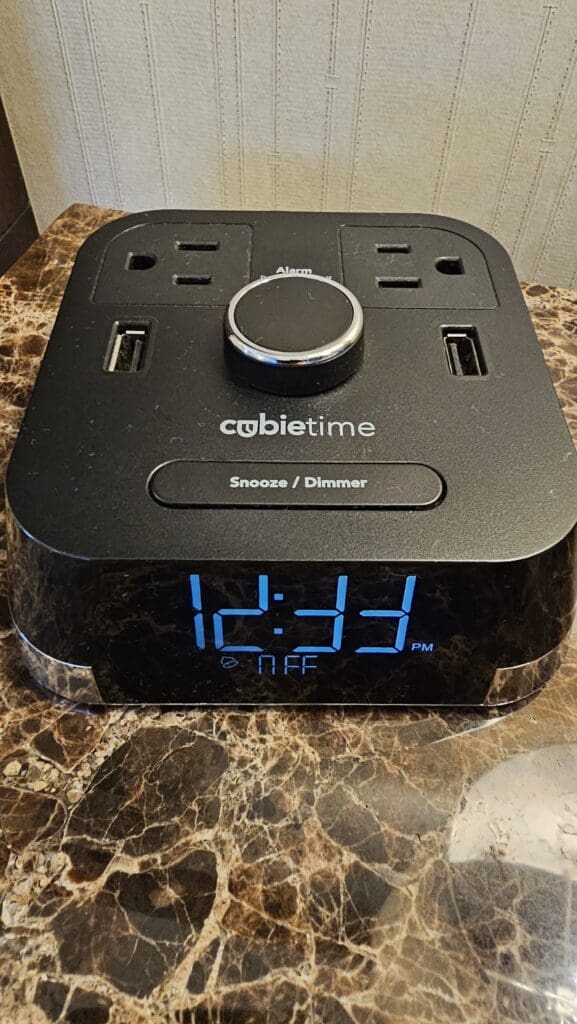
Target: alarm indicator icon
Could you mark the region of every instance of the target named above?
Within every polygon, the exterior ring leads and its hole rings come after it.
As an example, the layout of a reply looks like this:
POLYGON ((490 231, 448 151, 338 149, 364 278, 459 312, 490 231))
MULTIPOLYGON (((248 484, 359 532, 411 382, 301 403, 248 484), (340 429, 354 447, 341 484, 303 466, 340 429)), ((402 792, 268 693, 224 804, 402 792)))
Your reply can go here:
POLYGON ((238 659, 232 656, 227 655, 223 655, 220 660, 221 667, 225 669, 232 669, 238 667, 239 663, 238 659))

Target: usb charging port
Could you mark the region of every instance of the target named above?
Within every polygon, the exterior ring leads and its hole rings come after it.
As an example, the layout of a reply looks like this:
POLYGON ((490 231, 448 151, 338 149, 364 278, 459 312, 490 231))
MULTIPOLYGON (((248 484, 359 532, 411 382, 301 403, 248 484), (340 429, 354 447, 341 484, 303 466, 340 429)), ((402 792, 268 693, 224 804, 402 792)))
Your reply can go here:
POLYGON ((110 344, 104 366, 105 371, 112 372, 135 373, 143 367, 146 346, 150 331, 149 324, 131 324, 122 322, 117 324, 110 344))
POLYGON ((449 367, 452 374, 461 377, 487 375, 486 366, 476 329, 472 327, 444 327, 443 332, 443 338, 449 367))

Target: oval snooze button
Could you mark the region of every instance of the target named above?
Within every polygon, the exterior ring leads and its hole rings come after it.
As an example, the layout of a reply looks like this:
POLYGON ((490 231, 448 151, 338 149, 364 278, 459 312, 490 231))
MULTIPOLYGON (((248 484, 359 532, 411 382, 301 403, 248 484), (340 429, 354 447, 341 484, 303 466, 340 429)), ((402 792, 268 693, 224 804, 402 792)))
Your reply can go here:
POLYGON ((210 507, 300 507, 425 509, 437 504, 443 496, 444 486, 441 477, 429 467, 419 464, 371 463, 300 463, 201 462, 178 460, 161 465, 152 475, 149 485, 151 496, 162 505, 175 508, 210 507))

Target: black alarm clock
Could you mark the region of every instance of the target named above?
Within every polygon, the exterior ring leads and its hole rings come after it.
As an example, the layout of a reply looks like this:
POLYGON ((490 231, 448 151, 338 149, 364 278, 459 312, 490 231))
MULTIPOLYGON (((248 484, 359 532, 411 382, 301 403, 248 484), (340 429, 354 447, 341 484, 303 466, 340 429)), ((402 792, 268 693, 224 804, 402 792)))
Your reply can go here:
POLYGON ((9 466, 7 481, 11 610, 27 666, 38 681, 63 697, 86 703, 365 705, 499 705, 527 697, 552 675, 572 620, 575 596, 576 455, 509 258, 495 239, 464 223, 435 216, 171 211, 140 214, 113 222, 90 236, 78 255, 9 466))

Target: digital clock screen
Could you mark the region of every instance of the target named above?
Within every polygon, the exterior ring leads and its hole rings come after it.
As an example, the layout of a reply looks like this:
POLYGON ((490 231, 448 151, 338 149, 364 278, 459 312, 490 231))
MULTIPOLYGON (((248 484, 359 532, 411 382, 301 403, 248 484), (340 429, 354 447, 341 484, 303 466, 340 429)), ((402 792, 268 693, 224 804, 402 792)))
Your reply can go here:
MULTIPOLYGON (((216 607, 218 595, 210 585, 203 585, 202 574, 190 574, 191 603, 193 614, 194 643, 198 651, 211 650, 225 654, 258 654, 258 674, 276 667, 276 657, 310 656, 302 661, 303 672, 309 665, 312 672, 317 656, 342 654, 347 658, 353 655, 376 656, 402 654, 405 648, 417 581, 416 575, 410 574, 398 580, 398 607, 389 607, 389 602, 383 603, 383 593, 378 607, 368 608, 348 574, 337 574, 333 580, 333 594, 329 592, 330 578, 323 580, 322 592, 308 595, 300 585, 278 590, 272 585, 270 574, 259 574, 254 581, 253 606, 231 607, 216 607), (311 599, 331 602, 326 606, 310 607, 311 599), (304 606, 296 605, 294 600, 304 602, 304 606)), ((394 599, 393 592, 385 596, 394 599)))
POLYGON ((550 650, 556 642, 554 616, 544 617, 535 587, 520 580, 513 569, 502 565, 423 565, 317 564, 286 564, 164 567, 111 572, 103 586, 96 622, 95 674, 107 700, 179 703, 458 703, 462 691, 464 704, 482 700, 497 667, 521 664, 550 650))

